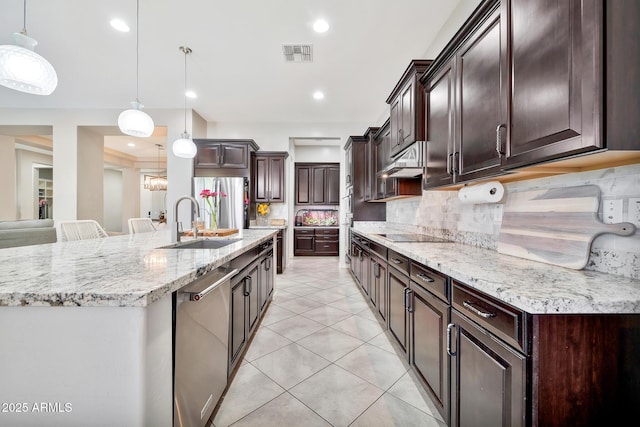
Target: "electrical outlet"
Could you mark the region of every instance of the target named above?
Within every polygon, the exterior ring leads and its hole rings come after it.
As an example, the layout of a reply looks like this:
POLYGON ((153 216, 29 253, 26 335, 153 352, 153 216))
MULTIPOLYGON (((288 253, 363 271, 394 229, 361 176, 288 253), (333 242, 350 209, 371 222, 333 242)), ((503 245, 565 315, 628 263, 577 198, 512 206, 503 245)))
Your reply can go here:
POLYGON ((611 199, 609 200, 603 200, 603 222, 607 224, 611 224, 623 222, 622 216, 623 214, 623 199, 611 199))
POLYGON ((640 226, 640 198, 629 198, 628 203, 628 221, 635 224, 635 225, 640 226))
POLYGON ((495 205, 494 213, 493 211, 494 216, 493 218, 494 222, 500 222, 502 219, 503 215, 504 205, 502 204, 497 204, 498 205, 495 205))

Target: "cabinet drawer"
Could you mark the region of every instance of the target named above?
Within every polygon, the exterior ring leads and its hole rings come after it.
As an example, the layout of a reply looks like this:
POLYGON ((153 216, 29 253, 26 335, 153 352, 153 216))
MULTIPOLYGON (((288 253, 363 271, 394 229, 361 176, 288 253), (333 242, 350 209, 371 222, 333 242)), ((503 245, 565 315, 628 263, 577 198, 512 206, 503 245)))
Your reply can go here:
POLYGON ((427 267, 412 261, 410 274, 411 280, 423 288, 429 291, 444 302, 449 302, 449 295, 446 277, 435 271, 427 267))
POLYGON ((409 275, 409 259, 405 256, 398 253, 388 248, 388 264, 392 266, 405 274, 405 275, 409 275))
POLYGON ((314 229, 295 229, 294 232, 295 235, 314 235, 314 229))
POLYGON ((315 229, 315 235, 318 236, 322 235, 323 236, 327 235, 336 237, 338 236, 339 230, 337 229, 315 229))
POLYGON ((333 253, 338 254, 338 242, 334 240, 335 241, 320 241, 316 240, 315 245, 315 251, 318 253, 333 253))
POLYGON ((336 241, 338 238, 338 236, 336 235, 316 235, 315 237, 316 241, 336 241))
POLYGON ((369 243, 369 247, 370 251, 374 253, 384 260, 386 261, 387 259, 387 249, 386 247, 375 242, 370 241, 369 243))
POLYGON ((526 333, 526 320, 527 314, 519 309, 512 307, 476 290, 472 290, 455 281, 452 281, 452 303, 453 307, 463 314, 505 341, 528 355, 528 349, 526 333))

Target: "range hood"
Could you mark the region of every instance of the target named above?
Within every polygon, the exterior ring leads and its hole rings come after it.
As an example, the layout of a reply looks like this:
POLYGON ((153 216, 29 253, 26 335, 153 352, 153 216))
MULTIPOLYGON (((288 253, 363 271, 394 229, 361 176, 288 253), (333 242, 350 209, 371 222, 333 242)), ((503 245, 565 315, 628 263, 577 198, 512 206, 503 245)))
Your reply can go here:
POLYGON ((424 147, 425 141, 417 141, 410 146, 394 158, 391 163, 377 174, 383 177, 404 177, 406 178, 420 176, 423 172, 424 147))

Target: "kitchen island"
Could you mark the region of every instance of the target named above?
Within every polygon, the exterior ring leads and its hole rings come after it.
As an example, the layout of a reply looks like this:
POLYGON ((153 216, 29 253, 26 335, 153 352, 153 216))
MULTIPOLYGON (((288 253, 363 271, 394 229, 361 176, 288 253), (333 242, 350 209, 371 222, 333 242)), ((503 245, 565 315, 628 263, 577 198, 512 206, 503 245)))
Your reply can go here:
POLYGON ((198 278, 274 237, 276 230, 242 230, 237 242, 219 249, 159 249, 171 243, 169 230, 106 238, 13 248, 0 250, 0 362, 0 425, 141 425, 172 426, 173 395, 172 390, 172 293, 198 278))

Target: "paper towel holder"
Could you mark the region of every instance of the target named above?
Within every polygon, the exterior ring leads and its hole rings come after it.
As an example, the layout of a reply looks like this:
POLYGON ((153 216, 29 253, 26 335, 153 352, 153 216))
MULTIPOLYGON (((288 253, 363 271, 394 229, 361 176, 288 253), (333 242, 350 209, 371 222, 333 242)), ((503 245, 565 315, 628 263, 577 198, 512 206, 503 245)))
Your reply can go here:
POLYGON ((488 182, 482 183, 475 185, 464 184, 464 185, 458 192, 458 197, 461 202, 467 204, 499 203, 501 202, 505 194, 504 186, 498 181, 490 181, 488 182))

